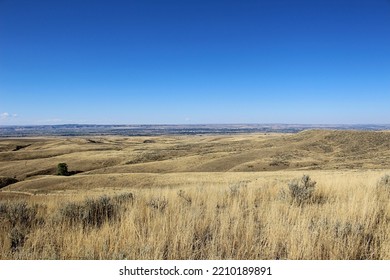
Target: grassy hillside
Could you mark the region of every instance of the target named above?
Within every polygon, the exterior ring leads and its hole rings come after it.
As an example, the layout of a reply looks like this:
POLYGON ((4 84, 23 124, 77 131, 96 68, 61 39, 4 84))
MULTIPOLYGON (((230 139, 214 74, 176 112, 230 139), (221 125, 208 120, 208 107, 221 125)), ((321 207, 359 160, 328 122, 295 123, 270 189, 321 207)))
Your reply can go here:
POLYGON ((216 172, 248 172, 290 170, 317 170, 386 169, 390 168, 390 132, 332 131, 313 130, 294 134, 259 134, 224 136, 191 136, 137 137, 125 138, 121 137, 87 138, 5 139, 0 139, 0 175, 24 181, 23 185, 33 186, 35 181, 38 185, 74 182, 84 185, 91 181, 84 176, 93 176, 100 174, 99 180, 105 180, 103 175, 113 174, 115 178, 119 174, 151 173, 216 172), (56 174, 56 165, 61 162, 66 162, 70 170, 77 174, 69 178, 52 177, 56 174))
POLYGON ((386 174, 390 174, 390 132, 330 131, 313 130, 294 134, 258 134, 215 136, 162 136, 154 137, 34 138, 0 139, 0 222, 3 226, 0 231, 0 259, 323 259, 390 259, 390 184, 386 174), (301 188, 292 180, 301 178, 304 173, 317 182, 313 190, 301 188), (72 176, 56 176, 56 166, 62 162, 67 163, 72 176))

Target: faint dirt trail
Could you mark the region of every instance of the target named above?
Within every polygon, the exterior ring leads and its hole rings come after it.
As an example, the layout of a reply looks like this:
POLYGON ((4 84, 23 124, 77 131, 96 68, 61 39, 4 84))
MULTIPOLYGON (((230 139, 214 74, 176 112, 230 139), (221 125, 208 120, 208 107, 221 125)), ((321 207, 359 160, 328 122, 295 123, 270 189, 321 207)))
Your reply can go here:
POLYGON ((28 192, 20 191, 16 191, 2 190, 1 193, 9 193, 22 194, 30 196, 33 196, 34 194, 28 192))

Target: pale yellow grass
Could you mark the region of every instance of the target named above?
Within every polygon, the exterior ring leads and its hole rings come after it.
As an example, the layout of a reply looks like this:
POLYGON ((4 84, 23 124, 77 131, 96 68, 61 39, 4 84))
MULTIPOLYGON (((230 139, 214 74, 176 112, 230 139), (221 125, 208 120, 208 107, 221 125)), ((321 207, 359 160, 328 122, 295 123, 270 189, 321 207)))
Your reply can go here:
POLYGON ((165 174, 155 177, 149 188, 131 187, 98 189, 77 193, 31 196, 27 198, 28 203, 40 205, 38 215, 46 222, 32 227, 27 234, 24 245, 11 250, 10 229, 6 222, 0 231, 0 259, 7 259, 390 259, 390 196, 388 191, 376 188, 376 183, 386 171, 313 171, 307 172, 317 183, 315 195, 318 199, 300 206, 292 203, 288 195, 288 181, 302 175, 301 170, 259 173, 181 174, 165 174), (88 197, 105 194, 112 196, 124 192, 133 192, 135 200, 121 206, 120 217, 107 222, 100 227, 84 227, 80 225, 69 226, 58 211, 71 201, 82 201, 88 197))

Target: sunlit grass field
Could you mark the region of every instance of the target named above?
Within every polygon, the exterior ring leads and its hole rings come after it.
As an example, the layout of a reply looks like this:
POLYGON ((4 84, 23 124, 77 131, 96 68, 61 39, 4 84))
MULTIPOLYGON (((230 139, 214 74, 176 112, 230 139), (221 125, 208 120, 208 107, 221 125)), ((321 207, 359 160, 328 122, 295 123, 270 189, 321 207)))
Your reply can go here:
POLYGON ((181 187, 132 188, 111 190, 104 192, 84 192, 63 194, 27 195, 1 192, 0 213, 0 259, 390 259, 390 186, 379 182, 384 176, 384 171, 349 172, 334 172, 316 171, 308 172, 312 181, 317 181, 309 195, 297 200, 289 186, 294 179, 300 180, 303 172, 279 171, 266 174, 253 173, 248 176, 243 173, 237 173, 221 185, 216 186, 212 183, 194 184, 185 184, 181 187))

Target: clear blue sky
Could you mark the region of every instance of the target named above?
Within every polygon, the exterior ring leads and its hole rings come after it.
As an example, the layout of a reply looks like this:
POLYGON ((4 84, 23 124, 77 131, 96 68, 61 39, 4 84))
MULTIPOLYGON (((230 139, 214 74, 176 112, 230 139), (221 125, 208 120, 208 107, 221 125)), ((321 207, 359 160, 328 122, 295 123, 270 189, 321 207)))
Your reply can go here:
POLYGON ((308 123, 321 124, 390 123, 390 0, 238 0, 234 1, 198 0, 87 1, 79 0, 0 0, 0 125, 19 124, 55 124, 66 123, 131 124, 260 123, 308 123))

